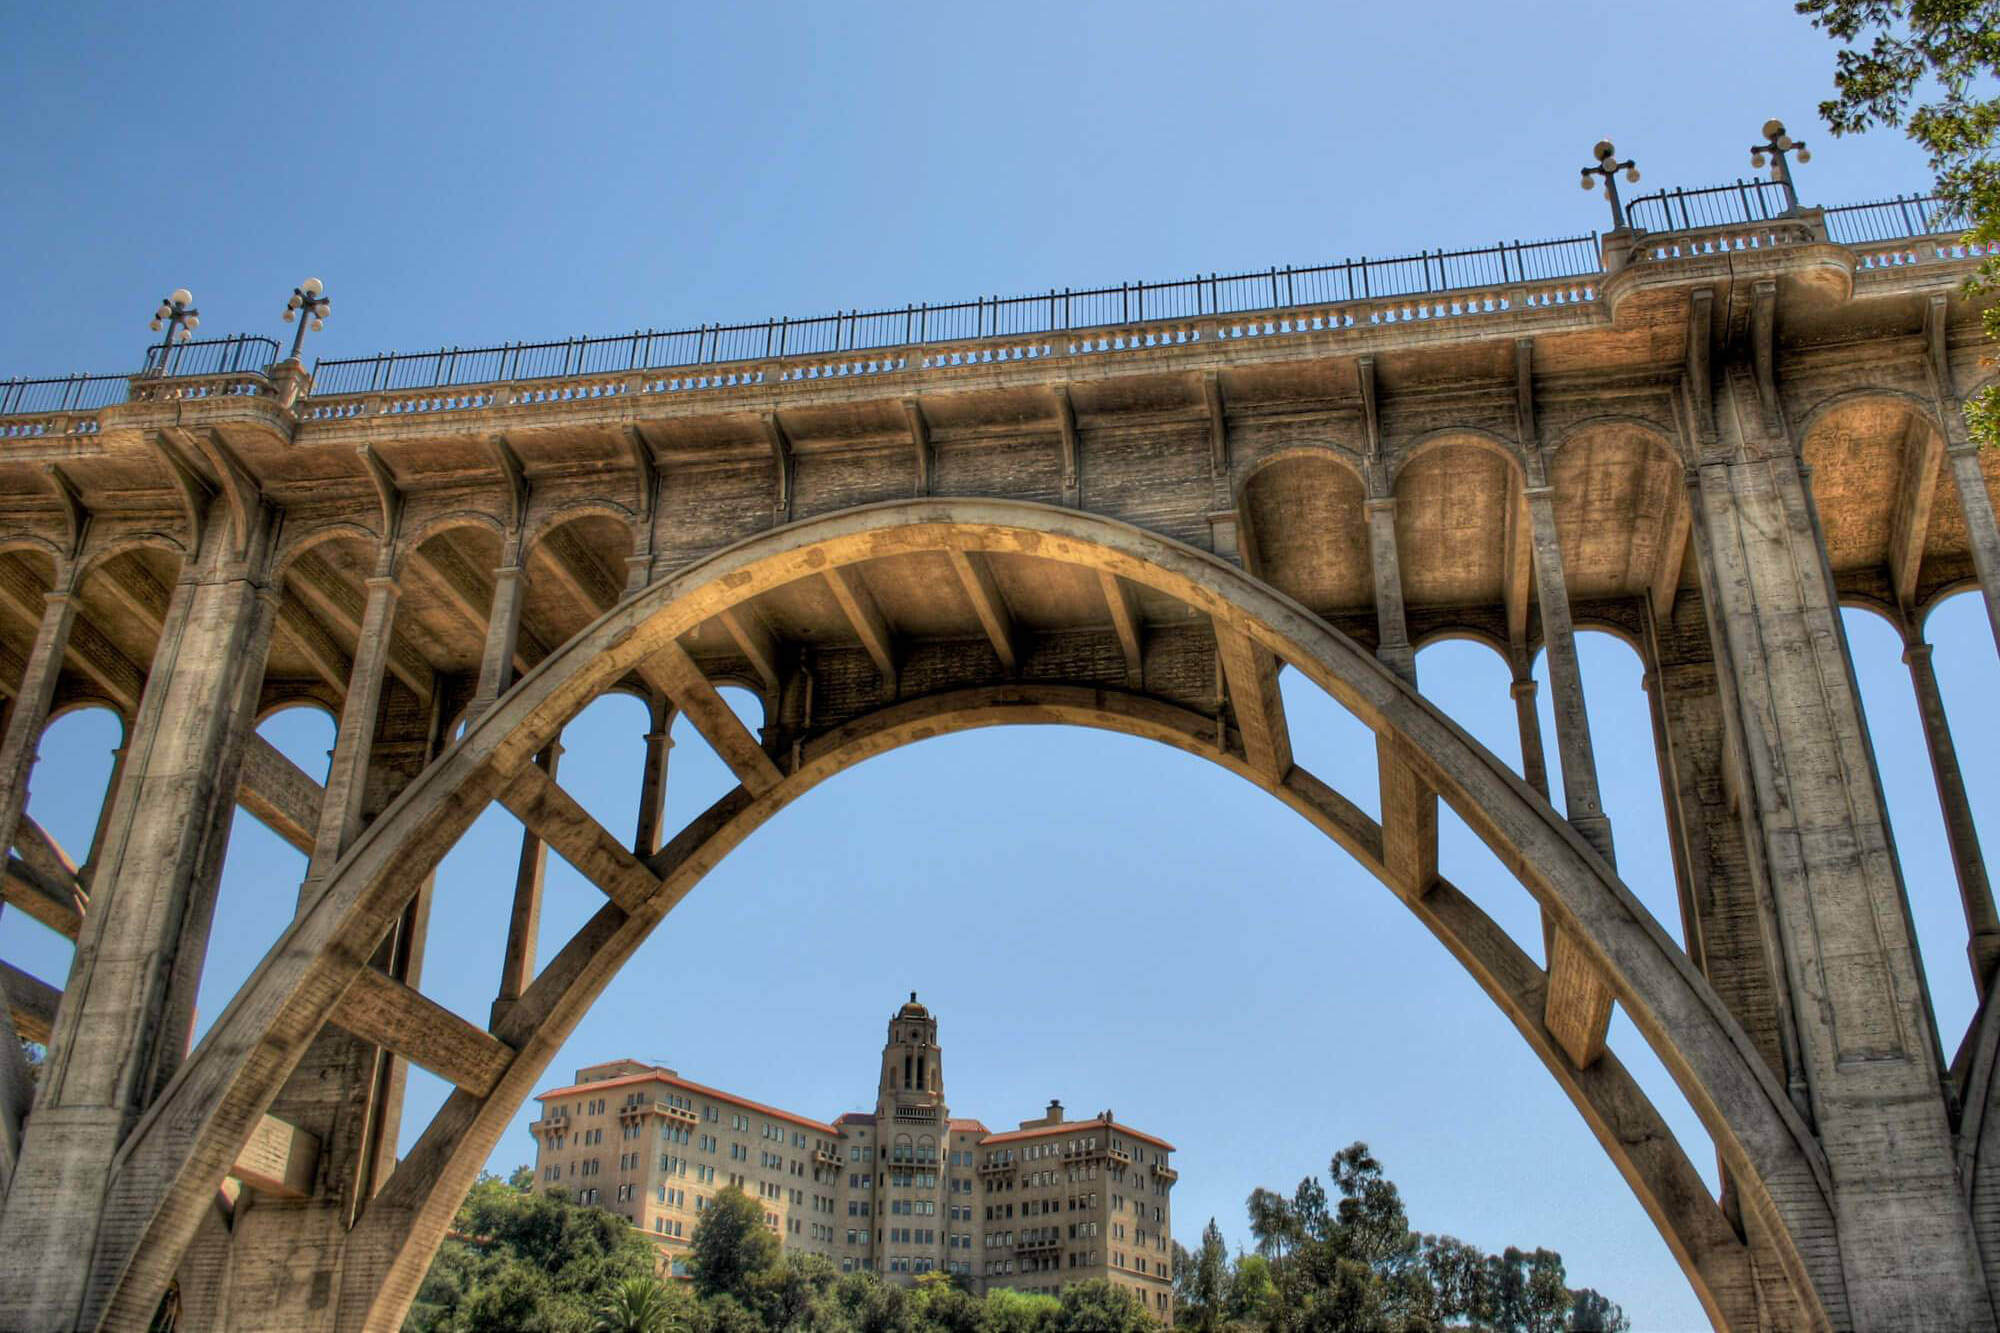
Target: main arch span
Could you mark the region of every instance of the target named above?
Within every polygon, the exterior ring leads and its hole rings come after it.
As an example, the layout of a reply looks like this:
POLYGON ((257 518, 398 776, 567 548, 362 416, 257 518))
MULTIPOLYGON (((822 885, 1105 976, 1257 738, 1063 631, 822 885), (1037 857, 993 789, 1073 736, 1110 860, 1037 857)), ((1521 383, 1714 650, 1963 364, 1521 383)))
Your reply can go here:
MULTIPOLYGON (((1485 291, 711 367, 339 394, 297 368, 137 379, 119 405, 0 419, 0 481, 24 519, 0 538, 0 666, 9 704, 0 768, 7 902, 77 941, 64 985, 1 972, 8 1021, 49 1045, 35 1086, 0 1048, 0 1326, 47 1330, 144 1328, 172 1286, 186 1327, 392 1330, 479 1166, 588 1005, 692 885, 779 809, 830 776, 903 744, 978 726, 1066 723, 1142 736, 1208 759, 1274 795, 1374 872, 1466 968, 1562 1086, 1658 1226, 1718 1328, 1994 1327, 1989 1123, 2000 1022, 1984 1009, 1953 1060, 1934 1025, 1838 613, 1843 600, 1891 608, 1912 637, 1942 590, 2000 579, 2000 531, 1957 404, 1976 358, 1977 312, 1951 293, 1970 258, 1927 238, 1885 255, 1844 245, 1811 217, 1746 234, 1610 238, 1603 274, 1485 291), (605 904, 551 959, 534 957, 540 877, 522 874, 490 1020, 481 1026, 427 1000, 418 983, 431 872, 493 802, 602 889, 605 904), (1574 623, 1617 625, 1645 657, 1684 919, 1669 930, 1619 882, 1573 647, 1574 623), (652 739, 685 715, 739 784, 680 831, 661 827, 666 747, 650 740, 637 830, 606 831, 561 786, 558 735, 588 702, 614 689, 648 700, 652 739), (309 858, 295 918, 197 1046, 186 1042, 232 810, 240 803, 309 858), (35 745, 50 715, 88 701, 112 706, 129 731, 95 847, 79 868, 23 812, 35 745), (1524 779, 1424 698, 1412 645, 1455 632, 1505 647, 1522 707, 1524 779), (1277 678, 1290 667, 1374 733, 1381 821, 1295 762, 1277 678), (1517 942, 1437 872, 1439 803, 1463 818, 1541 908, 1544 940, 1517 942), (1613 1007, 1624 1009, 1713 1139, 1725 1187, 1716 1198, 1605 1040, 1613 1007), (305 700, 338 711, 337 744, 321 784, 255 738, 257 716, 305 700), (401 1069, 426 1066, 456 1089, 399 1162, 401 1069), (1564 811, 1548 790, 1527 664, 1547 651, 1564 811), (727 681, 763 697, 766 726, 753 734, 716 692, 727 681)), ((1976 980, 1989 985, 1992 908, 1968 814, 1953 831, 1976 980)), ((1951 757, 1939 704, 1933 758, 1951 757)))

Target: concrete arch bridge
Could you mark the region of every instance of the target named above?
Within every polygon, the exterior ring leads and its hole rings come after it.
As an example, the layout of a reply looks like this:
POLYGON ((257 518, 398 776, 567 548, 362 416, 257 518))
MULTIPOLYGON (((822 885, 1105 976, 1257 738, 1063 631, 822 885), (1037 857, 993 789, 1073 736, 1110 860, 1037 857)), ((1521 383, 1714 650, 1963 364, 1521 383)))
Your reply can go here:
POLYGON ((1604 271, 1578 277, 1005 336, 405 389, 314 382, 299 366, 135 378, 117 402, 0 415, 0 845, 11 846, 4 898, 77 940, 67 979, 0 970, 1 1020, 50 1051, 36 1085, 0 1039, 0 1328, 143 1330, 172 1288, 186 1329, 394 1330, 477 1167, 593 998, 704 872, 791 799, 871 755, 960 728, 1047 722, 1118 730, 1199 754, 1271 793, 1372 870, 1466 967, 1568 1094, 1664 1235, 1718 1329, 2000 1328, 2000 1130, 1989 1129, 2000 1022, 1989 1000, 1964 1039, 1936 1032, 1839 613, 1844 602, 1884 612, 1906 635, 1967 911, 1966 961, 1985 997, 2000 959, 2000 927, 1921 631, 1929 607, 1968 586, 2000 609, 2000 527, 1959 406, 1979 377, 1978 313, 1958 293, 1974 255, 1938 236, 1845 246, 1812 209, 1772 223, 1604 240, 1604 271), (428 876, 493 801, 602 888, 604 905, 552 958, 533 956, 539 879, 523 876, 489 1023, 464 1020, 420 993, 428 876), (1645 657, 1683 919, 1655 920, 1621 883, 1596 775, 1572 632, 1577 621, 1618 626, 1645 657), (295 919, 198 1045, 187 1045, 228 828, 239 803, 310 857, 295 919), (80 868, 23 813, 37 742, 52 715, 89 702, 114 707, 128 729, 94 849, 80 868), (647 699, 654 714, 637 829, 604 829, 563 790, 554 743, 567 719, 612 689, 647 699), (1412 645, 1445 632, 1483 637, 1513 661, 1524 743, 1518 766, 1481 748, 1424 697, 1412 645), (1378 747, 1380 822, 1294 762, 1277 675, 1287 665, 1370 727, 1378 747), (1461 815, 1541 907, 1544 939, 1516 941, 1437 873, 1439 803, 1461 815), (1722 1158, 1718 1199, 1605 1040, 1620 1005, 1685 1094, 1722 1158), (667 722, 685 714, 739 781, 684 829, 662 828, 667 722), (340 716, 328 780, 316 784, 255 736, 258 716, 306 699, 340 716), (398 1163, 402 1072, 413 1061, 457 1089, 398 1163), (1566 817, 1549 792, 1529 664, 1547 651, 1566 817), (753 735, 716 692, 727 681, 758 691, 767 725, 753 735))

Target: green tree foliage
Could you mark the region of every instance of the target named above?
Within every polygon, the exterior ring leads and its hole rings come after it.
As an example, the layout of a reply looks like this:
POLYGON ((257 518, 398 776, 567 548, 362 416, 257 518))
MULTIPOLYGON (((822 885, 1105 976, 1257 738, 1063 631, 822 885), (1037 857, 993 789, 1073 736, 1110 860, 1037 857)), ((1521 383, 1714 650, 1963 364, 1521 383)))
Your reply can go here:
MULTIPOLYGON (((1440 1328, 1478 1329, 1485 1333, 1578 1333, 1599 1329, 1621 1333, 1629 1327, 1617 1306, 1594 1291, 1574 1292, 1567 1287, 1561 1255, 1544 1248, 1488 1254, 1452 1236, 1422 1236, 1412 1230, 1399 1191, 1365 1144, 1355 1143, 1333 1155, 1325 1183, 1313 1176, 1303 1180, 1290 1196, 1259 1188, 1248 1199, 1249 1224, 1259 1252, 1241 1256, 1213 1285, 1192 1276, 1178 1286, 1186 1303, 1180 1326, 1245 1333, 1423 1333, 1440 1328), (1201 1292, 1220 1291, 1217 1313, 1211 1321, 1201 1292)), ((1220 1258, 1221 1236, 1211 1222, 1215 1250, 1220 1258)), ((1199 1270, 1201 1255, 1188 1259, 1199 1270)))
POLYGON ((668 1289, 657 1279, 649 1276, 629 1278, 615 1286, 599 1303, 592 1333, 687 1333, 688 1325, 685 1309, 669 1295, 668 1289))
POLYGON ((691 1240, 688 1267, 698 1294, 705 1298, 724 1294, 749 1306, 756 1279, 776 1264, 780 1247, 777 1237, 766 1226, 763 1207, 732 1185, 716 1193, 698 1221, 691 1240))
POLYGON ((1174 1247, 1174 1274, 1176 1310, 1176 1327, 1193 1329, 1201 1333, 1215 1333, 1225 1327, 1229 1316, 1227 1308, 1231 1285, 1229 1256, 1220 1228, 1212 1217, 1203 1232, 1200 1252, 1191 1255, 1177 1243, 1174 1247))
POLYGON ((1058 1308, 1043 1326, 1047 1333, 1151 1333, 1159 1327, 1130 1289, 1102 1280, 1066 1285, 1061 1293, 1058 1308))
MULTIPOLYGON (((1992 160, 1996 137, 2000 132, 2000 0, 1797 0, 1796 10, 1839 43, 1834 76, 1835 95, 1821 104, 1820 113, 1836 136, 1881 127, 1901 128, 1925 151, 1939 193, 1953 203, 1971 223, 1969 239, 1988 246, 2000 243, 2000 164, 1992 160)), ((1973 436, 1984 445, 2000 444, 2000 386, 1990 386, 1966 404, 1973 436)), ((1975 293, 1992 290, 2000 280, 2000 258, 1988 257, 1968 287, 1975 293)), ((2000 338, 2000 306, 1984 313, 1988 338, 2000 338)))
POLYGON ((1567 1328, 1568 1333, 1630 1333, 1630 1322, 1618 1306, 1593 1289, 1586 1288, 1572 1292, 1573 1300, 1567 1328))
POLYGON ((599 1209, 578 1207, 559 1192, 537 1196, 487 1175, 473 1187, 417 1295, 405 1327, 415 1333, 575 1333, 593 1326, 599 1306, 614 1288, 630 1279, 652 1279, 655 1262, 653 1248, 621 1219, 599 1209))
MULTIPOLYGON (((865 1272, 840 1274, 824 1256, 782 1253, 759 1204, 735 1188, 722 1191, 700 1215, 687 1255, 693 1282, 661 1277, 654 1245, 615 1214, 574 1203, 562 1192, 534 1193, 530 1173, 515 1171, 506 1182, 488 1176, 475 1185, 420 1291, 405 1329, 412 1333, 1156 1333, 1155 1315, 1126 1287, 1103 1281, 1066 1284, 1059 1298, 1001 1289, 976 1297, 965 1280, 933 1271, 902 1287, 865 1272)), ((1561 1255, 1544 1248, 1513 1248, 1491 1255, 1453 1237, 1414 1233, 1398 1190, 1364 1143, 1336 1152, 1325 1178, 1307 1177, 1289 1195, 1260 1189, 1248 1201, 1257 1252, 1229 1256, 1220 1226, 1211 1218, 1195 1251, 1173 1246, 1178 1328, 1207 1333, 1411 1333, 1462 1328, 1487 1333, 1630 1333, 1620 1308, 1595 1291, 1568 1289, 1561 1255)))

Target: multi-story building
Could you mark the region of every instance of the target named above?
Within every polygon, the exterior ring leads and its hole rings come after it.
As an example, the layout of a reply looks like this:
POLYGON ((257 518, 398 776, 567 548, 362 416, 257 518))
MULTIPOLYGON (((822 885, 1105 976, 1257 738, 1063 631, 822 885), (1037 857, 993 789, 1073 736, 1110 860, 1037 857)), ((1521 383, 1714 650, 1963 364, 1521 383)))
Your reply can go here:
POLYGON ((1171 1143, 1118 1122, 1110 1110, 1085 1120, 1066 1119, 1060 1101, 1011 1131, 991 1132, 978 1120, 951 1117, 946 1101, 936 1019, 913 994, 889 1022, 874 1110, 824 1122, 683 1079, 675 1070, 625 1059, 577 1070, 575 1084, 540 1094, 541 1116, 534 1124, 537 1183, 621 1215, 656 1241, 675 1265, 714 1193, 733 1184, 764 1204, 765 1221, 787 1249, 825 1255, 844 1272, 870 1271, 902 1283, 936 1270, 966 1278, 976 1292, 998 1286, 1053 1294, 1069 1283, 1102 1277, 1131 1290, 1164 1321, 1171 1318, 1171 1143))

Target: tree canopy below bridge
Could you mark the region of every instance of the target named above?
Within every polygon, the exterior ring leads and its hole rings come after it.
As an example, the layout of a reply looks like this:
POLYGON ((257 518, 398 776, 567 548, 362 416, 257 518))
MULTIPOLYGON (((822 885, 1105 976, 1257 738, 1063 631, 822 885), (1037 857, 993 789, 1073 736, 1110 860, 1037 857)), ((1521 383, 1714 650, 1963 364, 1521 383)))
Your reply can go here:
MULTIPOLYGON (((1103 1281, 1070 1284, 1058 1298, 998 1289, 980 1298, 943 1272, 921 1275, 911 1288, 887 1284, 873 1273, 840 1274, 824 1256, 782 1253, 756 1202, 735 1188, 721 1190, 698 1220, 688 1253, 691 1283, 657 1277, 658 1253, 645 1236, 609 1211, 575 1203, 561 1189, 537 1194, 525 1166, 505 1182, 489 1175, 472 1189, 411 1310, 406 1333, 1145 1333, 1161 1326, 1129 1291, 1103 1281)), ((1177 1327, 1212 1333, 1422 1333, 1453 1328, 1498 1333, 1623 1333, 1630 1326, 1619 1307, 1593 1290, 1568 1288, 1561 1255, 1541 1247, 1489 1255, 1456 1238, 1412 1231, 1399 1192, 1364 1143, 1334 1154, 1327 1184, 1309 1175, 1290 1196, 1259 1188, 1247 1200, 1255 1251, 1231 1256, 1213 1219, 1194 1254, 1172 1245, 1177 1327)))

